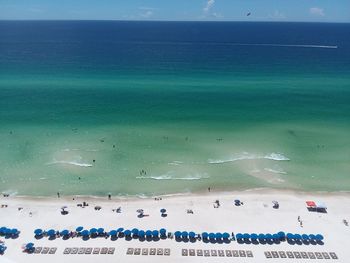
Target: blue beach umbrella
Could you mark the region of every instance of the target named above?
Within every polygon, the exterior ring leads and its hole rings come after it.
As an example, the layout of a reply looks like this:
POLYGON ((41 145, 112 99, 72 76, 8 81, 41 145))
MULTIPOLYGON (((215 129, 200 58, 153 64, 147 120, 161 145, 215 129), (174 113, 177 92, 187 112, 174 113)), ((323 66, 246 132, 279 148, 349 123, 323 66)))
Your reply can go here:
POLYGON ((319 234, 318 233, 315 237, 315 239, 320 241, 324 239, 323 235, 319 234))
POLYGON ((166 211, 167 210, 163 208, 159 211, 162 213, 165 213, 166 211))
POLYGON ((215 233, 209 233, 209 239, 215 239, 216 236, 215 233))
POLYGON ((302 239, 305 240, 309 240, 309 235, 305 234, 302 234, 302 239))
POLYGON ((256 233, 252 233, 250 236, 252 240, 257 240, 258 239, 258 235, 256 233))
POLYGON ((154 237, 158 237, 159 235, 159 231, 158 230, 154 230, 153 229, 152 234, 154 237))
POLYGON ((278 234, 272 234, 272 238, 275 240, 279 240, 280 238, 278 234))
POLYGON ((278 234, 280 239, 285 239, 286 235, 285 232, 281 231, 276 234, 278 234))
POLYGON ((117 231, 118 232, 123 232, 124 230, 124 228, 120 227, 122 228, 118 228, 117 231))
POLYGON ((111 230, 109 233, 110 236, 116 236, 118 232, 115 230, 111 230))
POLYGON ((291 233, 287 233, 287 239, 292 240, 290 239, 294 239, 294 235, 291 233))
POLYGON ((243 234, 239 233, 238 232, 235 236, 237 240, 243 239, 243 234))
POLYGON ((244 239, 250 239, 250 234, 246 233, 244 233, 243 236, 244 239))
POLYGON ((7 228, 5 227, 1 227, 0 230, 0 234, 4 234, 4 232, 5 232, 7 228))
POLYGON ((139 232, 140 231, 136 228, 134 228, 131 230, 132 234, 137 235, 139 232))
POLYGON ((27 243, 25 247, 27 248, 25 249, 31 249, 35 246, 34 245, 33 243, 27 243))
POLYGON ((65 229, 66 230, 61 231, 60 234, 62 236, 67 236, 69 233, 69 231, 65 229))
POLYGON ((97 229, 95 228, 91 228, 89 232, 91 233, 89 234, 93 234, 97 233, 97 229))
POLYGON ((165 236, 166 234, 166 229, 162 228, 159 230, 160 235, 165 236))
POLYGON ((124 233, 125 236, 130 236, 131 235, 131 231, 129 230, 125 230, 124 233))
POLYGON ((182 238, 187 238, 188 236, 188 232, 187 231, 183 231, 181 234, 182 238))
POLYGON ((76 228, 76 232, 81 232, 84 228, 81 226, 80 226, 76 228))
POLYGON ((218 231, 215 235, 215 238, 218 239, 222 239, 222 234, 219 232, 218 231))
POLYGON ((90 232, 88 230, 83 230, 81 233, 81 235, 86 237, 87 235, 88 237, 90 232))
POLYGON ((152 235, 152 231, 151 230, 147 230, 145 233, 145 234, 147 237, 151 237, 152 235))
POLYGON ((139 230, 138 235, 140 237, 144 237, 145 235, 145 231, 141 230, 139 230))
POLYGON ((4 234, 7 235, 11 235, 12 234, 12 230, 8 228, 7 227, 4 231, 4 234))
POLYGON ((261 240, 262 240, 266 239, 266 235, 261 233, 258 235, 258 239, 261 240))
POLYGON ((42 229, 35 229, 34 232, 34 234, 38 236, 41 235, 42 235, 43 231, 42 229))
POLYGON ((226 232, 225 231, 222 235, 223 240, 224 239, 228 239, 230 236, 230 234, 226 232))
POLYGON ((272 240, 273 238, 272 234, 269 233, 265 235, 265 238, 268 240, 272 240))
POLYGON ((104 232, 104 228, 98 228, 97 231, 98 234, 103 234, 104 232))
POLYGON ((176 238, 177 236, 177 238, 181 237, 181 232, 180 231, 176 231, 174 234, 176 238))
POLYGON ((54 236, 56 233, 57 232, 53 229, 51 229, 47 231, 47 235, 50 236, 54 236))
POLYGON ((316 238, 317 237, 313 234, 310 234, 309 237, 310 240, 315 240, 316 238))
POLYGON ((300 234, 294 234, 294 239, 299 240, 303 239, 302 238, 300 234))
POLYGON ((190 231, 188 234, 190 238, 195 238, 196 234, 194 233, 196 232, 190 231))
POLYGON ((19 233, 18 229, 15 228, 11 230, 11 234, 13 235, 17 235, 19 233))
POLYGON ((207 232, 203 232, 202 234, 202 238, 205 239, 206 239, 210 236, 209 235, 207 232))

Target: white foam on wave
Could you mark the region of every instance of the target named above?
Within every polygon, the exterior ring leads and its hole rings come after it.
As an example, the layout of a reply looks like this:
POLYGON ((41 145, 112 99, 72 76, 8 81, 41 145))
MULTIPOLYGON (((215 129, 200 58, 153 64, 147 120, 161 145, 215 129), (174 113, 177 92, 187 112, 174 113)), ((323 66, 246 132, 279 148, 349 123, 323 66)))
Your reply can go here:
POLYGON ((264 168, 265 171, 277 174, 286 174, 288 173, 282 170, 279 170, 268 168, 264 168))
POLYGON ((83 162, 81 157, 79 156, 78 156, 74 159, 76 160, 55 160, 55 159, 51 162, 47 163, 47 165, 58 165, 56 164, 71 165, 81 167, 90 167, 94 166, 92 164, 83 162))
POLYGON ((172 172, 168 172, 168 173, 162 175, 154 176, 139 176, 135 178, 138 179, 143 179, 162 180, 195 180, 208 179, 209 177, 206 173, 202 174, 193 174, 195 175, 190 174, 186 176, 178 177, 174 176, 172 172))
POLYGON ((174 162, 169 162, 168 165, 177 165, 177 166, 181 164, 183 164, 183 162, 181 161, 172 161, 174 162))
POLYGON ((248 160, 265 159, 277 161, 289 161, 290 159, 285 156, 281 153, 273 153, 262 155, 255 154, 251 154, 247 152, 243 152, 242 154, 235 155, 228 159, 220 160, 216 160, 210 159, 209 158, 208 163, 213 164, 221 164, 231 162, 235 162, 237 161, 248 160))

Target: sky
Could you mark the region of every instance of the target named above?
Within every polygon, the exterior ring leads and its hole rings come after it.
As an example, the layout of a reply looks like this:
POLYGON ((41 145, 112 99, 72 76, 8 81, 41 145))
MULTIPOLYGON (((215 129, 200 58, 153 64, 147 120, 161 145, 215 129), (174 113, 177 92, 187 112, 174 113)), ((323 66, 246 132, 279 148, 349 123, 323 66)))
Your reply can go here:
POLYGON ((350 0, 0 0, 0 20, 132 20, 199 21, 285 21, 328 22, 350 22, 350 0))

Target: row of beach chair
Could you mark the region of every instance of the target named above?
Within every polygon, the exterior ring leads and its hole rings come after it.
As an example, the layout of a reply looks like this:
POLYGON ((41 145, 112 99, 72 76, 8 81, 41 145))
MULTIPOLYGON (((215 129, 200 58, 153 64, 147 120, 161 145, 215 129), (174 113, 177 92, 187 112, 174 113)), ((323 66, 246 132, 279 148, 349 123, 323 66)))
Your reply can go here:
POLYGON ((151 249, 145 248, 128 248, 126 252, 127 255, 149 255, 170 256, 170 249, 168 248, 149 248, 151 249))
POLYGON ((35 247, 34 252, 34 254, 55 254, 57 250, 57 247, 35 247))
POLYGON ((266 258, 281 258, 310 259, 338 259, 338 256, 333 252, 328 252, 330 253, 324 252, 308 252, 290 251, 265 251, 264 253, 266 258))
POLYGON ((253 255, 252 251, 248 250, 216 250, 212 249, 212 250, 192 249, 182 249, 182 256, 195 256, 214 257, 218 257, 216 256, 223 257, 253 257, 253 255))
POLYGON ((69 247, 64 249, 63 254, 67 255, 70 254, 114 254, 115 250, 115 248, 113 247, 101 247, 103 248, 95 247, 96 248, 88 247, 77 247, 69 248, 69 247))

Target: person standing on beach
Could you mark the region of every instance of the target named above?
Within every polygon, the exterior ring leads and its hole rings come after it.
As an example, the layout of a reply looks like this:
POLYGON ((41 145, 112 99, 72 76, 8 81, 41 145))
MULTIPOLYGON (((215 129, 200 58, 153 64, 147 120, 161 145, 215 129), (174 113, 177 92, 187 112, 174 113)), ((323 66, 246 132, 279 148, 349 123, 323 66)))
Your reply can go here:
POLYGON ((60 194, 61 193, 57 192, 57 197, 60 198, 60 194))

